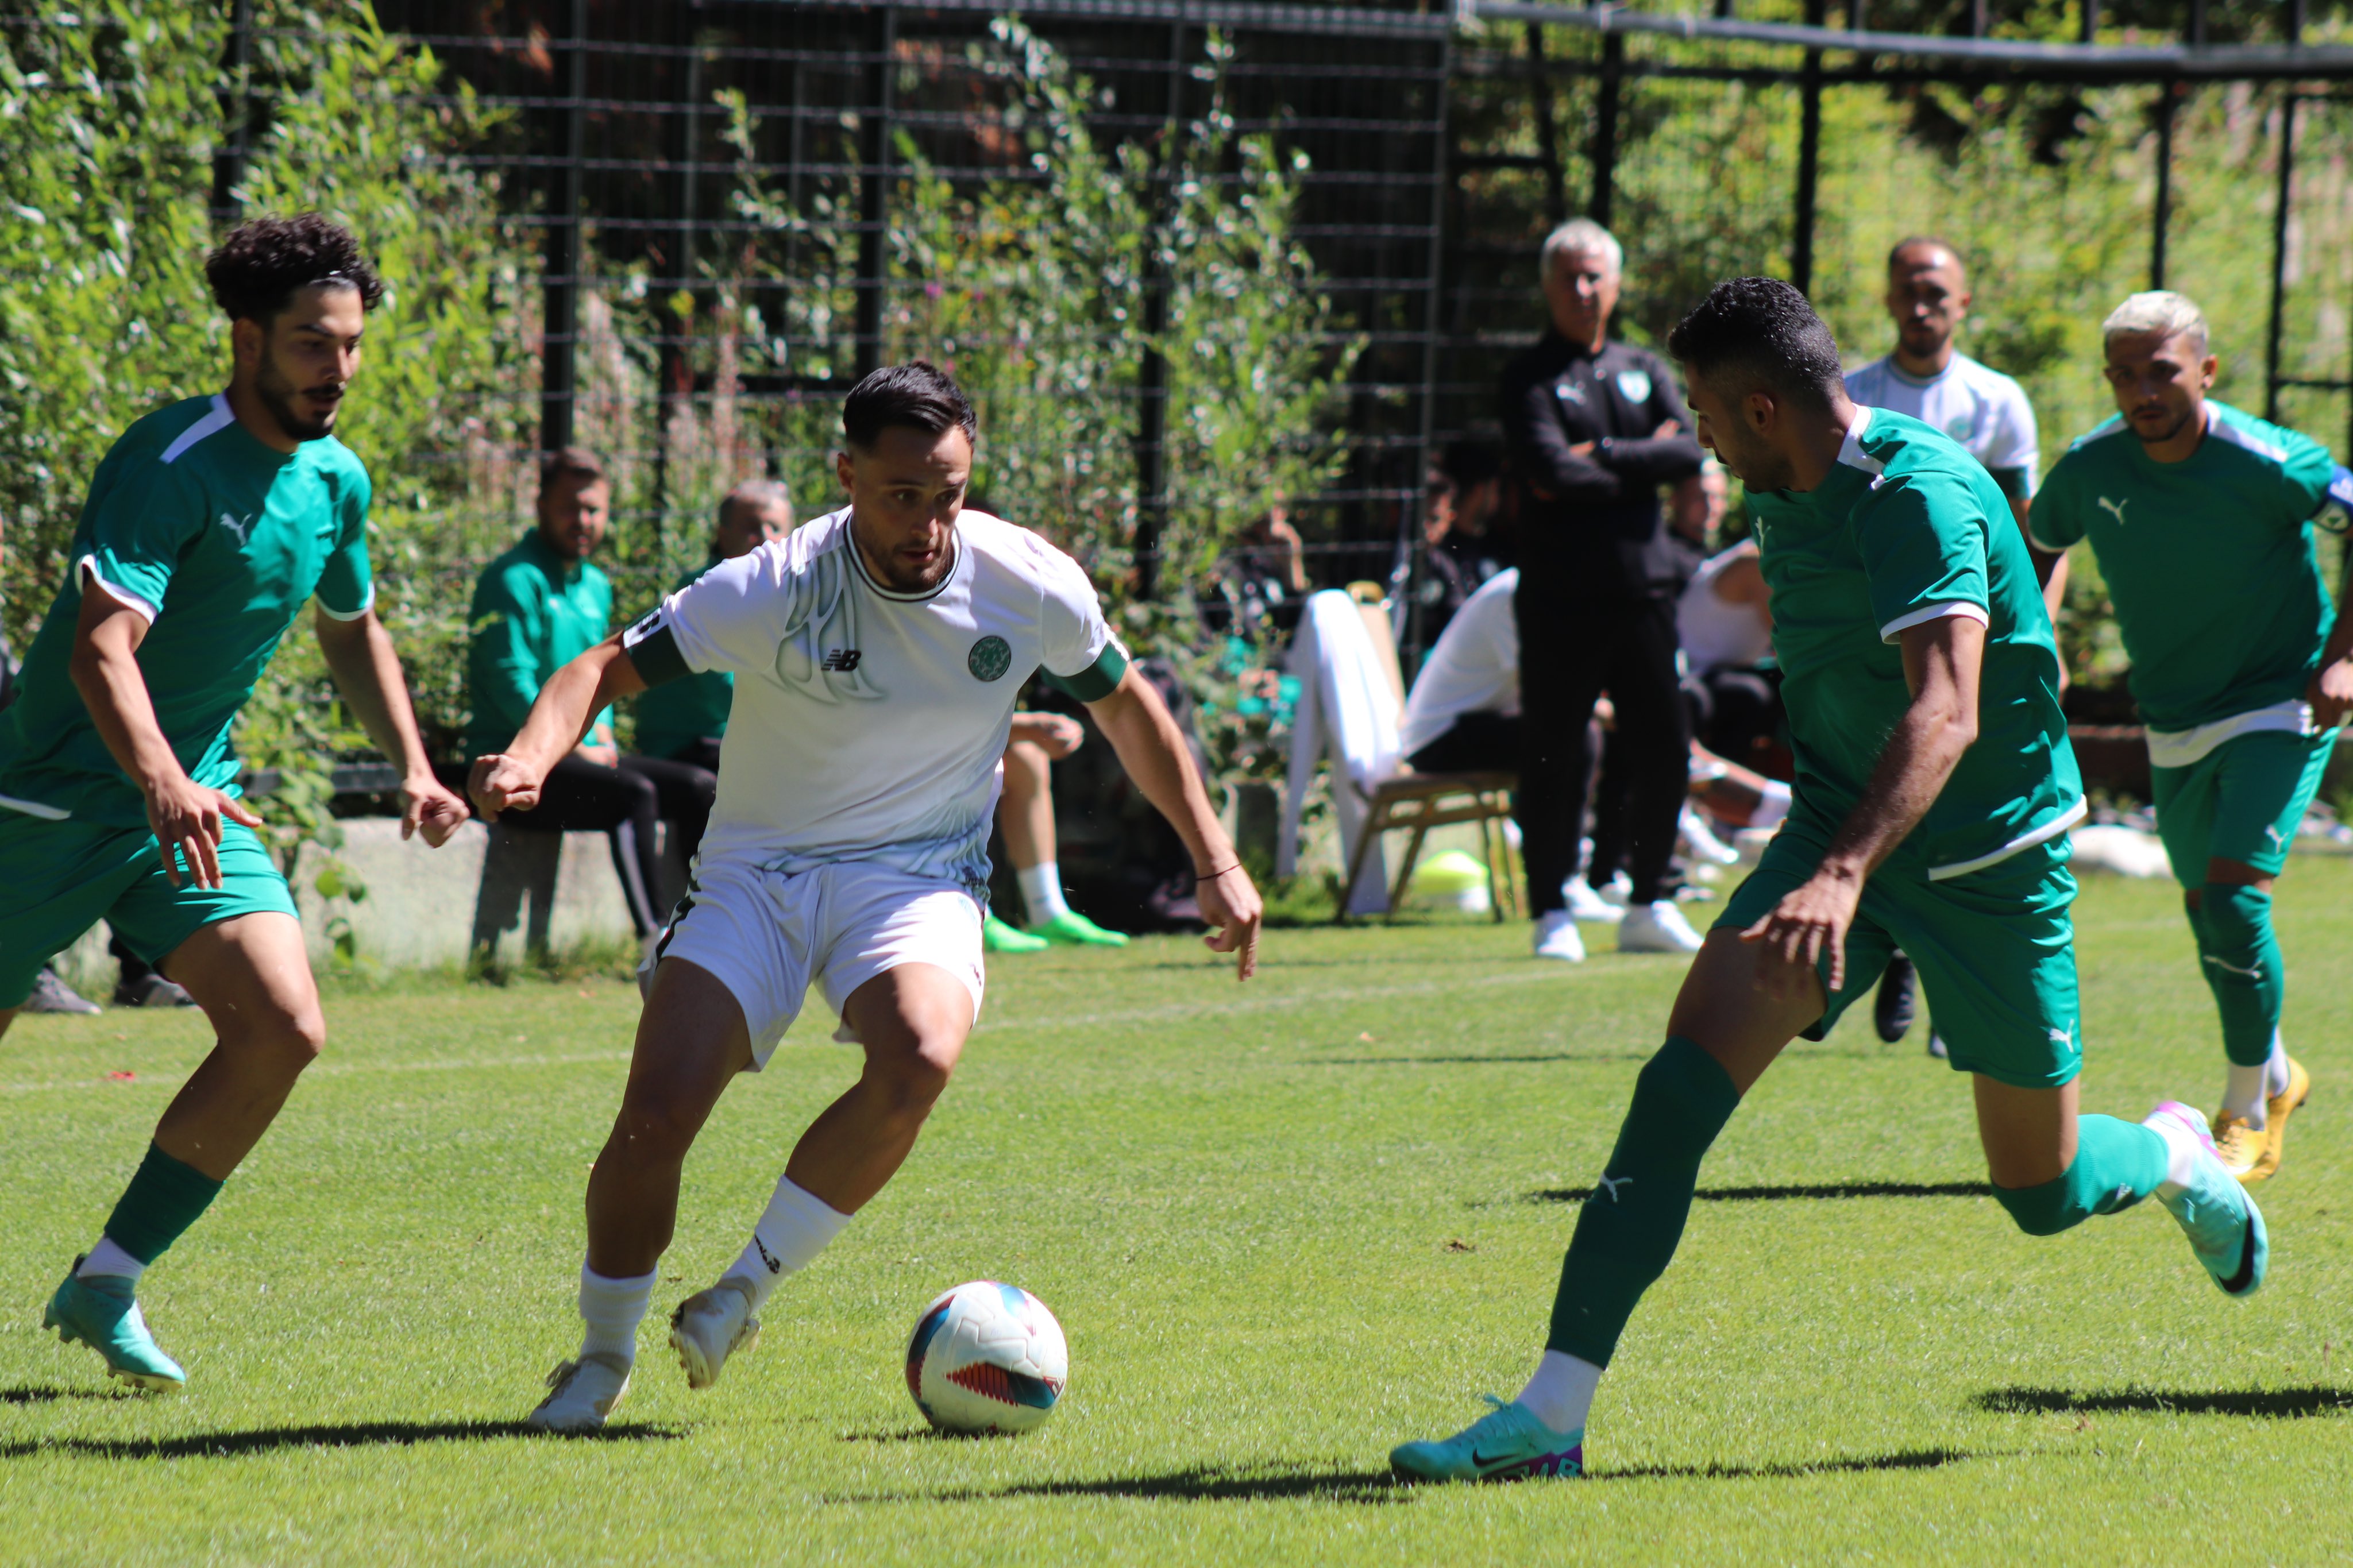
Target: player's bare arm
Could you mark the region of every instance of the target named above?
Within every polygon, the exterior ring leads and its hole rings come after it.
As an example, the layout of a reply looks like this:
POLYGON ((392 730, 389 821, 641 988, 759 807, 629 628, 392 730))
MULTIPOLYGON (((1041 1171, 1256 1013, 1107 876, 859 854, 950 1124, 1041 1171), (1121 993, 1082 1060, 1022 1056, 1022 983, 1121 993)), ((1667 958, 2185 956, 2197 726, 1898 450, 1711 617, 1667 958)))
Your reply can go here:
POLYGON ((195 783, 182 767, 157 721, 151 695, 134 656, 149 627, 146 618, 87 578, 76 630, 70 674, 108 750, 142 795, 167 877, 174 887, 182 885, 181 860, 198 887, 216 889, 221 884, 217 854, 224 816, 252 827, 262 821, 233 795, 195 783))
POLYGON ((2307 689, 2306 700, 2311 708, 2314 728, 2324 731, 2342 724, 2353 708, 2353 618, 2340 604, 2337 619, 2324 646, 2318 668, 2307 689))
POLYGON ((468 787, 475 806, 491 822, 505 809, 527 810, 536 805, 548 770, 577 747, 590 729, 592 718, 614 700, 646 690, 646 681, 628 656, 618 632, 564 666, 543 686, 523 727, 506 752, 474 759, 468 787))
POLYGON ((428 846, 439 847, 470 815, 465 802, 436 779, 419 733, 396 653, 388 633, 372 609, 345 620, 322 611, 315 616, 315 632, 323 655, 341 693, 374 744, 401 769, 402 836, 405 840, 421 831, 428 846))
POLYGON ((1757 984, 1778 1001, 1790 999, 1804 986, 1824 951, 1831 954, 1830 990, 1838 990, 1843 979, 1845 937, 1867 879, 1922 821, 1977 733, 1978 685, 1986 626, 1972 617, 1948 616, 1905 629, 1898 635, 1911 702, 1885 746, 1866 788, 1836 835, 1812 879, 1785 898, 1771 914, 1742 932, 1743 940, 1764 943, 1781 963, 1760 966, 1757 984))
POLYGON ((1060 760, 1072 754, 1083 742, 1084 728, 1067 715, 1018 711, 1012 718, 1008 743, 1027 742, 1038 746, 1050 760, 1060 760))
POLYGON ((1086 705, 1133 780, 1181 836, 1194 862, 1201 916, 1214 930, 1204 939, 1212 951, 1236 952, 1238 979, 1247 980, 1254 973, 1261 907, 1260 896, 1218 819, 1177 726, 1155 690, 1131 667, 1110 695, 1086 705))

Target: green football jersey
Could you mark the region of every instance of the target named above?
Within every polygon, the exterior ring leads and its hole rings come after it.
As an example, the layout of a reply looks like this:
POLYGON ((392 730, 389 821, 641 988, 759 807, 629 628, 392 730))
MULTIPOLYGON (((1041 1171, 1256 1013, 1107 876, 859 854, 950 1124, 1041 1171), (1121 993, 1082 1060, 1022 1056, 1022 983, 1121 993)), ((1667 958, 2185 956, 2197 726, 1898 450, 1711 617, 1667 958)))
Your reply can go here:
POLYGON ((2127 682, 2147 724, 2158 731, 2183 731, 2304 697, 2334 616, 2316 556, 2313 519, 2325 503, 2337 468, 2327 450, 2310 438, 2209 399, 2209 432, 2189 458, 2178 463, 2157 463, 2118 416, 2077 439, 2053 467, 2029 518, 2035 544, 2054 552, 2088 538, 2106 582, 2131 668, 2127 682))
POLYGON ((1831 831, 1852 812, 1910 699, 1897 638, 1903 630, 1943 616, 1964 615, 1986 624, 1978 734, 1926 816, 1889 863, 1936 879, 1962 875, 2063 833, 2084 811, 2080 780, 2059 704, 2056 647, 2031 559, 2001 489, 1975 458, 1930 426, 1884 410, 1862 409, 1828 479, 1813 492, 1750 490, 1748 500, 1761 553, 1797 768, 1796 809, 1831 831))
MULTIPOLYGON (((556 670, 605 638, 610 619, 611 586, 603 570, 589 563, 569 561, 558 554, 534 528, 486 568, 478 583, 469 616, 473 631, 468 657, 468 689, 470 715, 465 738, 469 757, 503 752, 522 727, 542 686, 556 670)), ((599 712, 596 722, 609 726, 613 715, 609 707, 599 712)))
POLYGON ((372 487, 361 460, 333 437, 301 443, 290 456, 269 448, 237 424, 224 395, 179 402, 135 422, 113 446, 96 471, 69 552, 71 568, 25 659, 18 697, 0 716, 0 806, 49 818, 140 826, 146 820, 143 798, 107 749, 69 674, 86 577, 150 622, 136 656, 157 720, 179 763, 195 783, 233 792, 242 766, 233 751, 230 726, 304 602, 316 594, 321 608, 333 618, 354 619, 370 609, 374 593, 364 532, 372 487))
MULTIPOLYGON (((668 758, 698 741, 724 737, 732 709, 733 677, 729 671, 716 669, 693 673, 650 689, 638 698, 636 743, 638 752, 668 758)), ((719 564, 723 558, 715 554, 708 563, 683 575, 673 591, 682 590, 719 564)))

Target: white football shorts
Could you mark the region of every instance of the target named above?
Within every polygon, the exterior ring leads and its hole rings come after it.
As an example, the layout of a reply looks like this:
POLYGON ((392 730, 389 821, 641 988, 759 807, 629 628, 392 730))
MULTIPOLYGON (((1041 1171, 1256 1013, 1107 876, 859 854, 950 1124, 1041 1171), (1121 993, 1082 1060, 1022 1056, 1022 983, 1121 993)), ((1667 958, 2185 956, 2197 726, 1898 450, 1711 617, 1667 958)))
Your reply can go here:
MULTIPOLYGON (((861 861, 837 863, 790 875, 744 860, 700 856, 691 886, 647 963, 674 956, 703 968, 725 984, 744 1011, 753 1051, 753 1070, 760 1070, 797 1016, 813 979, 838 1016, 851 994, 873 977, 902 964, 919 963, 947 970, 967 985, 976 1023, 985 993, 981 906, 962 885, 861 861)), ((833 1037, 843 1043, 860 1043, 846 1018, 833 1037)))

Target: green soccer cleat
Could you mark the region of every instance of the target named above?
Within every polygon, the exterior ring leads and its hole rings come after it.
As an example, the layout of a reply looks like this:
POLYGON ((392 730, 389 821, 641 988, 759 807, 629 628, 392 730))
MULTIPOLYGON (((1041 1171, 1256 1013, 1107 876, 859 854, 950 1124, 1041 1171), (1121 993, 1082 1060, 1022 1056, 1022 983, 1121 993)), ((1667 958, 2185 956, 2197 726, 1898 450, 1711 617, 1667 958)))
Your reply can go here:
POLYGON ((985 952, 1004 953, 1026 953, 1044 951, 1052 944, 1042 938, 1027 934, 992 914, 985 916, 983 934, 985 952))
POLYGON ((99 1276, 85 1280, 70 1271, 50 1300, 44 1312, 42 1327, 56 1330, 62 1343, 83 1342, 101 1354, 111 1375, 148 1392, 178 1392, 185 1384, 185 1372, 155 1344, 134 1298, 132 1281, 117 1276, 99 1276))
POLYGON ((1130 940, 1126 935, 1103 929, 1078 912, 1067 910, 1043 921, 1033 922, 1028 929, 1029 935, 1051 944, 1124 947, 1130 940))
POLYGON ((2195 1256, 2226 1294, 2237 1299, 2250 1296, 2262 1286, 2267 1270, 2268 1241, 2265 1223, 2250 1193, 2228 1170, 2218 1154, 2205 1117, 2194 1109, 2177 1101, 2161 1102, 2143 1122, 2154 1129, 2165 1121, 2195 1138, 2200 1152, 2188 1184, 2175 1196, 2158 1193, 2159 1200, 2185 1231, 2195 1256))
POLYGON ((1567 1434, 1554 1432, 1523 1404, 1505 1402, 1491 1394, 1483 1396, 1495 1408, 1459 1434, 1444 1440, 1409 1442, 1391 1450, 1391 1468, 1401 1479, 1412 1481, 1504 1481, 1538 1478, 1570 1479, 1582 1477, 1582 1431, 1567 1434))

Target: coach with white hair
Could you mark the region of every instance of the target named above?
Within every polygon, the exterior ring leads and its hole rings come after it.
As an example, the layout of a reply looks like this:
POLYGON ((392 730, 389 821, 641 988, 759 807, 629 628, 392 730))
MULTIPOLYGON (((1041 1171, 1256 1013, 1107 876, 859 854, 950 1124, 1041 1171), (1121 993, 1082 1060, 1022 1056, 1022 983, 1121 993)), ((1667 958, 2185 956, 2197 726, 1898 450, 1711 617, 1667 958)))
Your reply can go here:
POLYGON ((1686 429, 1682 391, 1662 357, 1607 337, 1619 293, 1622 248, 1601 225, 1579 218, 1556 228, 1542 247, 1541 276, 1551 324, 1542 339, 1507 365, 1501 382, 1501 416, 1519 506, 1519 622, 1524 747, 1519 812, 1537 955, 1576 962, 1585 955, 1563 887, 1577 872, 1590 771, 1588 725, 1600 692, 1609 692, 1630 778, 1630 895, 1618 941, 1620 951, 1696 952, 1702 943, 1663 890, 1685 789, 1689 724, 1678 686, 1675 605, 1684 567, 1665 530, 1659 489, 1697 476, 1704 454, 1686 429))

